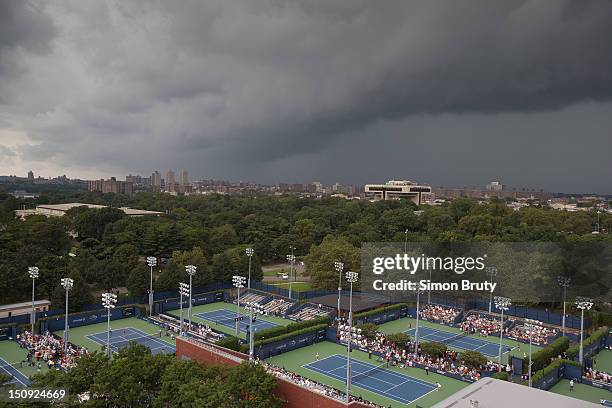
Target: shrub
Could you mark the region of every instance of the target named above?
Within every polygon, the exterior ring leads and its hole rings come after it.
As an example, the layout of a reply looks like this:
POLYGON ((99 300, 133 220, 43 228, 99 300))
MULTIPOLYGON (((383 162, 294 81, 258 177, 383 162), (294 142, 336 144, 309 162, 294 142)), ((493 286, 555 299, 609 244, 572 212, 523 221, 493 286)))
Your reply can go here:
POLYGON ((255 340, 265 339, 279 336, 283 334, 289 333, 301 330, 305 328, 321 325, 322 324, 329 325, 330 320, 329 316, 322 316, 322 317, 310 320, 299 322, 291 323, 286 326, 277 326, 266 329, 261 331, 255 332, 254 336, 255 340))
POLYGON ((356 326, 356 328, 361 329, 362 333, 361 334, 367 338, 371 339, 375 337, 379 327, 376 324, 372 323, 363 323, 365 324, 360 324, 356 326))
POLYGON ((509 376, 507 372, 506 371, 502 371, 500 372, 496 372, 496 373, 492 375, 492 378, 498 379, 500 380, 507 381, 509 380, 509 376))
MULTIPOLYGON (((608 331, 608 327, 604 326, 593 332, 590 336, 583 340, 583 348, 586 348, 592 344, 601 341, 602 338, 607 335, 608 331)), ((566 352, 568 359, 573 360, 579 353, 579 343, 569 348, 566 352)))
POLYGON ((240 351, 241 345, 240 341, 237 337, 233 336, 226 336, 220 340, 216 343, 218 346, 230 349, 236 351, 240 351))
MULTIPOLYGON (((557 370, 564 364, 572 365, 582 367, 578 362, 573 361, 561 359, 556 359, 550 364, 541 370, 535 372, 532 376, 532 384, 536 384, 544 378, 549 374, 557 370)), ((524 385, 528 385, 529 381, 527 380, 522 383, 524 385)))
POLYGON ((386 339, 391 342, 396 344, 399 347, 405 347, 410 341, 410 336, 404 333, 399 332, 401 333, 395 333, 387 335, 386 334, 386 339))
POLYGON ((569 348, 569 338, 565 337, 560 337, 552 343, 548 345, 542 349, 536 352, 532 356, 532 370, 536 371, 540 370, 549 365, 552 358, 556 358, 569 348))
POLYGON ((442 355, 446 352, 447 348, 448 347, 444 344, 436 342, 423 342, 425 343, 420 343, 421 350, 426 354, 433 357, 442 355))
POLYGON ((254 346, 257 347, 274 342, 279 341, 299 335, 308 333, 312 333, 327 329, 328 325, 326 324, 320 324, 320 325, 304 328, 303 329, 287 333, 285 333, 275 337, 267 338, 255 341, 254 346))
POLYGON ((356 320, 371 316, 372 316, 383 313, 389 311, 405 308, 408 305, 404 303, 397 303, 399 304, 395 304, 378 308, 368 311, 357 313, 353 315, 353 318, 356 322, 356 320))
POLYGON ((460 356, 462 360, 467 366, 471 368, 475 368, 480 366, 484 366, 487 362, 487 358, 481 353, 477 351, 467 350, 462 352, 460 356))

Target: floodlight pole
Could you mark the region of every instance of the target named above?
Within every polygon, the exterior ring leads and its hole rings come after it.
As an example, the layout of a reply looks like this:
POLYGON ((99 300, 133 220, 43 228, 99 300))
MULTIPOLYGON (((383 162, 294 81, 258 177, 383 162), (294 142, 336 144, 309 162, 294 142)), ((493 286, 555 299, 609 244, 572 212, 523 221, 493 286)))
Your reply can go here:
POLYGON ((581 309, 581 321, 580 338, 579 361, 582 366, 583 363, 583 342, 584 320, 584 313, 585 309, 589 311, 593 304, 592 299, 583 297, 576 297, 576 304, 577 308, 581 309))
POLYGON ((254 360, 254 332, 255 330, 253 324, 254 318, 259 314, 263 314, 262 306, 256 302, 251 302, 247 305, 250 312, 249 338, 249 360, 252 361, 254 360))
POLYGON ((334 262, 335 269, 339 274, 338 294, 337 309, 337 315, 336 317, 338 321, 340 320, 341 306, 341 292, 342 288, 341 287, 342 273, 344 268, 344 264, 339 261, 334 262))
POLYGON ((69 292, 72 288, 74 284, 74 280, 70 278, 62 278, 61 283, 64 288, 66 292, 65 303, 65 318, 64 341, 64 353, 67 354, 69 337, 68 314, 69 296, 69 292))
POLYGON ((155 267, 157 263, 157 258, 155 257, 150 256, 146 258, 147 265, 150 267, 150 278, 149 299, 149 316, 152 316, 153 314, 154 292, 153 294, 153 267, 155 267))
POLYGON ((571 282, 571 278, 566 276, 558 276, 558 279, 559 285, 563 287, 563 305, 562 328, 562 335, 565 336, 566 334, 566 292, 571 282))
POLYGON ((250 248, 246 248, 245 252, 249 259, 248 268, 248 281, 247 285, 248 289, 251 289, 251 271, 252 257, 254 253, 254 249, 249 247, 250 248))
POLYGON ((183 297, 185 296, 189 296, 190 288, 190 287, 187 283, 181 282, 179 283, 180 303, 180 327, 179 334, 182 338, 184 336, 184 332, 183 325, 184 327, 183 308, 183 297))
POLYGON ((189 324, 188 329, 187 331, 191 330, 192 320, 192 280, 193 276, 196 272, 197 268, 195 265, 189 265, 185 266, 186 271, 189 276, 189 303, 188 316, 189 324))
POLYGON ((350 283, 349 308, 348 322, 349 326, 348 334, 347 349, 347 361, 346 394, 346 399, 347 405, 350 401, 351 372, 350 354, 351 350, 352 334, 352 305, 353 287, 353 283, 357 281, 358 277, 359 276, 357 272, 347 271, 346 276, 347 281, 350 283))
MULTIPOLYGON (((493 266, 487 268, 486 273, 490 278, 491 282, 491 284, 493 283, 493 279, 497 274, 497 268, 493 266)), ((493 291, 490 291, 489 309, 488 310, 489 314, 493 313, 492 312, 493 296, 493 291)))
POLYGON ((525 319, 525 325, 529 330, 529 355, 528 378, 528 386, 532 388, 532 340, 533 332, 534 328, 542 324, 539 321, 531 319, 525 319))
POLYGON ((115 294, 108 292, 102 294, 102 303, 103 307, 107 309, 107 336, 106 349, 107 355, 110 359, 112 356, 110 345, 110 325, 111 309, 114 308, 117 301, 117 297, 115 294))
POLYGON ((500 331, 499 354, 499 370, 501 373, 502 365, 502 358, 503 324, 503 314, 504 310, 508 310, 508 309, 511 304, 511 299, 506 297, 496 296, 494 299, 496 307, 501 310, 500 327, 500 331))
POLYGON ((416 294, 417 294, 416 315, 415 336, 415 348, 414 353, 416 354, 418 353, 419 341, 419 317, 420 311, 419 313, 420 305, 420 294, 421 290, 417 286, 416 294))
POLYGON ((237 301, 236 324, 236 335, 239 336, 240 332, 240 288, 243 288, 246 280, 246 278, 242 276, 238 275, 234 275, 232 278, 233 284, 237 289, 237 301))
POLYGON ((35 266, 33 266, 28 268, 28 271, 30 276, 32 280, 32 299, 31 322, 31 331, 32 335, 34 335, 36 315, 35 310, 35 279, 39 277, 39 268, 35 266))
POLYGON ((292 253, 287 255, 287 259, 290 263, 289 285, 289 298, 292 299, 292 284, 293 278, 292 280, 293 272, 293 268, 295 260, 294 251, 295 247, 294 246, 290 246, 291 252, 292 253))

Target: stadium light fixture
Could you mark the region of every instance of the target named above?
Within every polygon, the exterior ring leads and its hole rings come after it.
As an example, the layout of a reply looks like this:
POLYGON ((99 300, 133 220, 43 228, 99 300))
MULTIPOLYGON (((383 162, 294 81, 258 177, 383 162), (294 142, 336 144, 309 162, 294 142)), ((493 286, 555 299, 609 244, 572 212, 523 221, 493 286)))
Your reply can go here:
POLYGON ((251 287, 251 270, 252 258, 254 254, 254 249, 250 247, 248 248, 246 248, 245 252, 249 260, 248 267, 248 279, 247 284, 249 290, 251 287))
POLYGON ((190 285, 186 283, 182 282, 179 283, 180 305, 180 328, 179 332, 180 336, 184 336, 184 329, 183 308, 183 304, 184 302, 183 297, 188 297, 190 292, 190 285))
POLYGON ((358 280, 359 274, 356 272, 350 271, 346 271, 346 280, 350 283, 349 308, 348 322, 349 328, 349 339, 347 343, 347 366, 346 389, 346 399, 347 405, 350 401, 351 372, 350 354, 351 350, 352 330, 352 307, 353 285, 358 280))
POLYGON ((31 331, 32 335, 34 335, 35 323, 36 318, 35 307, 35 281, 39 276, 39 268, 35 266, 30 266, 32 267, 28 267, 28 271, 29 275, 32 280, 32 299, 31 322, 31 331))
POLYGON ((153 312, 153 303, 154 299, 153 286, 153 269, 157 264, 157 258, 152 256, 148 256, 146 259, 146 263, 150 268, 150 278, 149 299, 149 315, 152 316, 153 312))
POLYGON ((198 268, 194 265, 186 265, 185 268, 186 271, 189 276, 189 303, 188 316, 189 324, 188 329, 187 331, 191 330, 192 326, 192 289, 193 287, 192 282, 193 274, 194 276, 198 268))
POLYGON ((255 329, 253 324, 257 316, 264 314, 263 306, 256 302, 248 302, 244 308, 250 312, 249 337, 249 360, 252 361, 254 360, 254 335, 255 329))
POLYGON ((494 301, 496 308, 501 311, 500 326, 500 332, 499 355, 499 370, 501 373, 502 361, 502 351, 503 329, 503 314, 505 310, 508 310, 511 303, 511 299, 506 297, 499 296, 495 296, 494 301))
POLYGON ((337 311, 337 315, 336 317, 338 321, 340 319, 341 303, 341 293, 342 273, 344 270, 344 263, 339 261, 335 261, 334 264, 335 269, 339 274, 338 294, 337 311))
POLYGON ((557 277, 559 285, 563 288, 563 305, 562 328, 562 335, 565 336, 566 332, 566 295, 567 289, 570 285, 571 281, 571 278, 567 276, 560 275, 557 277))
POLYGON ((576 307, 581 310, 581 319, 580 338, 579 361, 583 365, 583 343, 584 321, 584 310, 590 310, 593 305, 593 300, 589 298, 583 297, 576 297, 576 307))
POLYGON ((415 289, 416 295, 416 313, 415 334, 415 342, 414 351, 415 355, 418 354, 419 343, 420 339, 420 328, 419 324, 420 306, 420 295, 423 291, 417 287, 416 291, 415 289))
POLYGON ((290 246, 291 252, 291 254, 286 255, 286 258, 288 262, 290 262, 289 286, 289 298, 292 299, 292 285, 294 270, 294 264, 296 259, 294 255, 295 246, 290 246))
POLYGON ((102 294, 102 306, 107 309, 107 340, 106 349, 108 357, 111 358, 112 355, 110 345, 110 323, 111 309, 115 308, 115 304, 117 303, 117 297, 115 294, 108 292, 102 294))
POLYGON ((65 318, 64 341, 64 353, 67 354, 68 345, 69 337, 68 314, 68 309, 69 291, 73 288, 74 284, 74 280, 70 278, 61 278, 61 284, 64 288, 66 292, 65 301, 65 318))
POLYGON ((542 322, 532 319, 524 319, 524 327, 529 330, 529 355, 528 378, 528 383, 529 387, 532 387, 532 343, 533 331, 538 329, 542 327, 542 322))
MULTIPOLYGON (((490 282, 493 283, 493 280, 495 276, 497 276, 498 271, 496 267, 494 266, 490 266, 486 268, 485 272, 490 279, 490 282)), ((492 313, 493 293, 491 290, 490 292, 489 308, 488 311, 490 315, 492 313)))
POLYGON ((237 302, 236 325, 236 335, 238 336, 240 333, 240 289, 244 287, 244 283, 246 282, 246 278, 242 276, 238 275, 233 275, 232 280, 234 287, 236 287, 237 291, 237 302))

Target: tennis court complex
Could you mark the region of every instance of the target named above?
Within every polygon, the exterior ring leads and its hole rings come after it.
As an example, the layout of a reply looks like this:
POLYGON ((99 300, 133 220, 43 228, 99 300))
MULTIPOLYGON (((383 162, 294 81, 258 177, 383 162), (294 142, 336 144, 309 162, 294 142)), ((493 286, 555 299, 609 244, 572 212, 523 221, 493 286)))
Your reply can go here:
MULTIPOLYGON (((122 348, 129 346, 132 341, 145 346, 151 349, 152 354, 165 353, 169 354, 175 352, 175 347, 168 343, 153 335, 132 327, 123 328, 112 330, 110 337, 110 347, 113 351, 117 351, 122 348)), ((103 345, 107 345, 107 331, 85 335, 89 339, 99 344, 103 345)))
MULTIPOLYGON (((233 329, 235 328, 236 311, 232 311, 226 308, 222 308, 216 310, 194 314, 202 319, 233 329)), ((258 318, 253 324, 255 331, 258 331, 278 326, 277 324, 264 320, 258 318)), ((246 332, 249 325, 249 317, 241 313, 243 320, 240 321, 240 329, 242 332, 246 332)))
POLYGON ((0 373, 2 373, 10 376, 14 378, 7 384, 14 384, 18 386, 25 387, 29 385, 30 383, 29 379, 22 373, 13 366, 4 360, 5 359, 0 358, 0 373))
MULTIPOLYGON (((464 350, 468 350, 477 351, 488 357, 497 357, 499 354, 499 343, 495 343, 485 340, 469 336, 465 332, 459 333, 455 333, 424 326, 419 328, 419 339, 425 341, 443 343, 453 348, 464 350)), ((416 329, 412 328, 404 332, 413 338, 415 337, 416 329)), ((504 344, 502 346, 502 353, 508 353, 512 348, 504 344)))
MULTIPOLYGON (((386 369, 384 366, 379 366, 356 360, 351 360, 351 382, 352 386, 359 387, 399 402, 403 404, 408 404, 417 399, 433 391, 438 387, 434 384, 386 369)), ((342 380, 346 379, 347 373, 347 361, 345 356, 336 354, 308 364, 303 367, 338 380, 342 380)))

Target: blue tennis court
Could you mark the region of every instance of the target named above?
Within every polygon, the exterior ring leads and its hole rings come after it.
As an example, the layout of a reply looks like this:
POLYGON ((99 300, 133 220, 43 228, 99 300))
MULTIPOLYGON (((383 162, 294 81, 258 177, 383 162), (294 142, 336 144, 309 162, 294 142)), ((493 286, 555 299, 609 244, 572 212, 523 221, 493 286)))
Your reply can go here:
POLYGON ((27 376, 26 376, 14 367, 0 357, 0 372, 8 375, 14 378, 7 384, 14 384, 18 386, 26 387, 30 385, 30 382, 27 376))
MULTIPOLYGON (((424 340, 432 342, 444 343, 454 348, 465 350, 477 351, 488 357, 497 357, 499 354, 499 343, 495 343, 485 340, 465 335, 458 337, 459 333, 455 333, 423 326, 419 327, 419 340, 424 340)), ((405 332, 414 339, 416 330, 417 329, 413 328, 405 332)), ((502 353, 506 353, 512 349, 506 345, 502 345, 502 353)))
MULTIPOLYGON (((219 324, 232 329, 235 329, 235 324, 236 312, 225 308, 207 312, 200 313, 195 315, 196 316, 214 323, 219 324)), ((277 326, 277 324, 258 318, 253 324, 255 332, 256 331, 262 330, 277 326)), ((249 316, 241 313, 243 320, 240 321, 240 328, 242 332, 246 332, 249 324, 249 316)))
MULTIPOLYGON (((399 402, 403 404, 408 404, 435 390, 437 387, 433 384, 371 364, 356 360, 351 360, 351 384, 356 387, 381 395, 399 402)), ((336 354, 315 362, 310 363, 302 367, 338 380, 346 381, 346 357, 336 354)))
MULTIPOLYGON (((171 354, 176 351, 174 346, 153 335, 132 327, 112 329, 110 339, 110 346, 112 350, 117 351, 128 346, 131 341, 141 344, 151 349, 152 354, 165 353, 171 354)), ((92 334, 85 336, 89 339, 99 344, 106 345, 107 341, 107 332, 101 332, 99 333, 92 334)))

